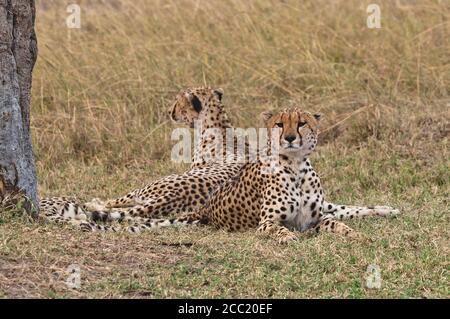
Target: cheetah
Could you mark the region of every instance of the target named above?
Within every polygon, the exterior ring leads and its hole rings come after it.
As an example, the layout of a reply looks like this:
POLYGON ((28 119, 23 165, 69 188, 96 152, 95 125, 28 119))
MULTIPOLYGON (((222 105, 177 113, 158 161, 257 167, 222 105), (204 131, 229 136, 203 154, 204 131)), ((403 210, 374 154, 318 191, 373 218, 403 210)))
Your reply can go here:
MULTIPOLYGON (((361 237, 358 233, 340 221, 334 220, 332 216, 323 213, 324 201, 323 192, 316 192, 321 187, 316 187, 313 196, 314 209, 305 206, 305 197, 308 193, 301 186, 307 182, 304 177, 313 170, 311 166, 306 164, 317 143, 319 115, 315 115, 297 108, 285 110, 277 114, 267 112, 262 115, 269 133, 267 149, 269 157, 263 160, 260 154, 256 162, 249 162, 243 165, 237 177, 230 179, 215 190, 206 204, 199 209, 174 219, 166 220, 151 220, 140 226, 141 230, 163 227, 180 224, 210 224, 219 229, 230 231, 242 231, 250 229, 254 229, 275 239, 281 243, 285 243, 298 238, 294 230, 304 231, 311 229, 336 233, 355 238, 361 237), (279 154, 270 154, 271 142, 279 144, 279 154), (272 135, 273 128, 281 131, 278 137, 272 135)), ((312 184, 317 185, 317 178, 312 184)))
MULTIPOLYGON (((169 110, 169 115, 172 121, 177 124, 183 124, 189 127, 194 127, 195 120, 201 123, 201 137, 200 142, 194 150, 191 168, 202 167, 216 163, 217 158, 223 158, 225 162, 230 162, 230 154, 226 154, 226 131, 234 128, 223 106, 222 99, 224 92, 222 88, 213 88, 205 86, 183 89, 178 95, 169 110), (223 145, 219 145, 214 136, 208 136, 207 129, 216 129, 220 131, 221 139, 223 145), (216 148, 220 148, 223 152, 222 157, 216 157, 216 148), (215 96, 219 103, 202 103, 205 99, 209 101, 214 99, 215 96), (211 156, 206 158, 205 153, 211 156)), ((323 213, 331 215, 338 219, 371 216, 384 216, 397 215, 399 211, 388 206, 369 206, 365 207, 336 204, 325 201, 323 205, 323 213)), ((309 205, 311 210, 315 210, 314 193, 317 190, 322 195, 324 195, 319 176, 312 166, 311 162, 308 158, 304 164, 309 168, 304 178, 306 182, 301 185, 305 193, 304 201, 304 205, 309 205)), ((250 149, 246 143, 242 150, 245 154, 238 154, 237 141, 233 140, 233 148, 232 161, 248 160, 250 149)))
MULTIPOLYGON (((214 143, 207 134, 201 134, 201 138, 193 153, 191 169, 183 174, 175 174, 150 183, 142 188, 134 190, 119 198, 107 201, 104 206, 108 209, 132 207, 129 213, 135 216, 151 217, 158 215, 162 216, 170 212, 188 211, 199 205, 203 205, 211 192, 220 185, 237 174, 244 163, 237 161, 210 164, 204 161, 199 154, 204 154, 206 147, 210 149, 214 158, 215 148, 210 147, 214 143)), ((212 128, 218 128, 221 136, 225 137, 227 128, 232 127, 222 103, 222 91, 206 87, 200 87, 180 92, 176 97, 174 105, 189 104, 189 107, 185 106, 179 109, 185 119, 195 118, 201 120, 203 131, 212 128)), ((193 127, 193 119, 191 122, 193 127)))
MULTIPOLYGON (((97 225, 96 221, 138 221, 142 218, 165 216, 171 213, 189 212, 204 204, 214 189, 238 173, 243 164, 236 162, 232 163, 213 165, 199 165, 182 174, 173 174, 151 182, 147 186, 133 191, 120 198, 106 202, 94 201, 83 203, 73 199, 55 197, 42 199, 40 203, 41 211, 41 217, 48 221, 66 223, 81 226, 85 230, 116 230, 108 226, 97 225)), ((200 103, 207 109, 215 110, 216 108, 207 106, 221 104, 221 96, 219 91, 211 91, 199 97, 200 103)))

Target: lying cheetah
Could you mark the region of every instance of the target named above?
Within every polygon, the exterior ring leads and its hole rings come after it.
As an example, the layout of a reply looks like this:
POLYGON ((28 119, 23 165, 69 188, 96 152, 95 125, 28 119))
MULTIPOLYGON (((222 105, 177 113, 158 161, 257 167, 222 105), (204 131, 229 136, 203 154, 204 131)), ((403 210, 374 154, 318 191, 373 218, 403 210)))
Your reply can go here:
MULTIPOLYGON (((180 175, 176 174, 151 183, 142 188, 134 190, 123 196, 106 202, 105 206, 110 209, 117 208, 131 207, 130 214, 137 216, 153 217, 155 215, 164 215, 169 212, 176 213, 181 210, 188 211, 193 207, 203 204, 211 191, 224 182, 237 174, 244 163, 237 161, 210 165, 205 162, 197 162, 198 154, 206 152, 204 147, 209 147, 212 143, 207 134, 201 134, 201 138, 192 158, 193 164, 188 172, 180 175), (174 210, 172 206, 166 206, 167 201, 174 204, 185 202, 180 209, 174 210), (155 200, 160 204, 154 207, 155 200)), ((189 89, 178 94, 174 105, 189 104, 180 109, 183 114, 183 118, 189 118, 194 117, 202 122, 203 129, 214 128, 219 128, 221 136, 225 136, 227 127, 232 127, 221 101, 222 97, 222 91, 212 89, 208 87, 189 89)))
MULTIPOLYGON (((93 222, 98 221, 131 220, 138 221, 142 218, 164 216, 170 213, 178 213, 191 211, 205 203, 214 189, 238 173, 243 164, 239 163, 228 164, 196 167, 182 174, 174 174, 154 181, 143 188, 133 191, 120 198, 110 201, 105 205, 98 201, 83 203, 65 198, 45 198, 40 201, 41 212, 40 216, 49 221, 69 223, 76 225, 82 225, 83 229, 92 230, 115 230, 115 228, 105 227, 93 222)), ((210 92, 199 98, 201 103, 207 109, 215 110, 214 106, 209 109, 208 105, 220 104, 221 97, 220 92, 210 92)))
MULTIPOLYGON (((201 124, 201 139, 199 144, 194 150, 191 167, 202 167, 216 163, 216 156, 218 146, 223 151, 222 158, 226 160, 230 160, 230 154, 226 154, 226 130, 234 128, 226 112, 222 103, 205 103, 204 100, 209 101, 221 101, 224 93, 220 88, 214 89, 210 87, 197 87, 195 88, 189 88, 180 92, 170 109, 169 114, 172 121, 178 124, 184 124, 190 127, 194 127, 194 122, 197 121, 201 124), (207 134, 207 129, 216 129, 220 131, 222 144, 221 146, 214 137, 207 134), (210 157, 206 158, 207 153, 210 157)), ((323 212, 326 214, 330 214, 339 219, 373 215, 385 216, 398 214, 399 211, 387 206, 371 206, 365 207, 336 204, 324 201, 323 212)), ((306 183, 303 183, 302 188, 306 195, 304 199, 306 205, 312 206, 311 210, 315 210, 314 195, 316 189, 323 196, 319 176, 313 168, 309 159, 304 164, 309 168, 304 178, 306 183)), ((239 160, 245 157, 245 154, 238 154, 237 145, 237 141, 234 140, 233 148, 234 152, 233 160, 239 160)), ((250 149, 247 143, 241 151, 248 152, 250 149)))
MULTIPOLYGON (((216 189, 209 199, 207 204, 197 210, 175 219, 167 220, 151 220, 140 226, 140 230, 162 227, 178 224, 188 224, 207 223, 228 231, 239 231, 256 228, 258 232, 267 234, 281 242, 287 242, 298 238, 292 230, 298 230, 302 231, 313 228, 318 231, 325 231, 337 233, 352 237, 360 237, 355 231, 341 222, 334 220, 332 216, 323 213, 324 198, 320 187, 316 187, 314 193, 307 192, 301 187, 305 184, 318 185, 318 177, 309 183, 305 179, 307 173, 312 171, 311 165, 307 165, 309 156, 315 148, 317 141, 317 132, 319 116, 297 109, 288 109, 275 115, 268 113, 263 114, 270 135, 271 129, 280 128, 282 132, 277 139, 273 138, 273 143, 279 143, 280 155, 271 154, 271 161, 263 160, 260 155, 258 161, 245 164, 236 178, 231 179, 216 189), (311 213, 311 205, 304 198, 309 195, 313 198, 314 208, 311 213)), ((269 140, 268 151, 271 146, 269 140)))
MULTIPOLYGON (((206 169, 205 173, 213 166, 218 166, 219 170, 224 174, 226 179, 233 177, 244 163, 240 161, 234 155, 238 152, 235 146, 232 159, 219 163, 213 162, 211 158, 216 158, 216 149, 215 136, 211 136, 205 133, 209 129, 217 129, 223 143, 221 148, 224 152, 223 156, 227 157, 226 150, 226 129, 233 128, 221 100, 224 92, 220 89, 213 89, 209 87, 199 87, 197 88, 189 88, 180 92, 177 96, 171 108, 172 110, 170 115, 172 119, 178 118, 192 127, 194 126, 194 121, 199 121, 202 127, 201 138, 194 150, 192 158, 191 172, 197 172, 197 169, 206 169), (208 154, 212 157, 206 162, 204 154, 208 154)), ((147 204, 153 200, 154 192, 161 193, 161 189, 156 189, 154 182, 142 188, 135 190, 119 198, 105 202, 107 208, 131 207, 143 204, 147 204)), ((196 183, 201 183, 201 180, 190 180, 189 183, 194 189, 198 186, 196 183)), ((217 183, 211 180, 214 187, 219 185, 224 181, 221 179, 216 179, 217 183)), ((171 197, 166 200, 175 200, 175 198, 171 197)), ((140 212, 148 215, 146 210, 140 212)), ((135 212, 140 208, 136 207, 135 212)))

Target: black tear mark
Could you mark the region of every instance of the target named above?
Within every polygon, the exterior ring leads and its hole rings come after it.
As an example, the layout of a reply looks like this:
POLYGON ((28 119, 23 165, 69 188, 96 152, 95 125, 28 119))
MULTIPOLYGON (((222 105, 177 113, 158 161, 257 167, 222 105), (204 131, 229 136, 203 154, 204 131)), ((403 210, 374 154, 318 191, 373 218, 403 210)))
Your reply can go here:
POLYGON ((193 95, 192 101, 191 102, 193 107, 196 112, 200 113, 202 109, 202 104, 200 100, 199 100, 197 96, 193 95))

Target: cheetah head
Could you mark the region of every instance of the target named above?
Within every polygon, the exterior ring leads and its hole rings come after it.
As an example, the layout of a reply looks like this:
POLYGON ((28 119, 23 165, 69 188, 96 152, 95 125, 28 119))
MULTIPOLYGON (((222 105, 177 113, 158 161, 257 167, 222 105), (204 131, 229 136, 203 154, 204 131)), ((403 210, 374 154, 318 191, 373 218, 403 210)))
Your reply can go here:
POLYGON ((169 112, 171 119, 176 123, 182 123, 194 127, 194 121, 197 120, 207 104, 213 102, 221 102, 223 91, 222 89, 214 89, 210 87, 197 87, 195 88, 189 88, 181 91, 177 96, 169 112))
POLYGON ((262 112, 261 117, 269 131, 268 132, 270 138, 272 129, 280 129, 279 142, 280 150, 280 154, 307 156, 313 151, 317 143, 318 131, 318 125, 321 115, 319 114, 312 114, 297 108, 287 109, 275 114, 271 112, 262 112))

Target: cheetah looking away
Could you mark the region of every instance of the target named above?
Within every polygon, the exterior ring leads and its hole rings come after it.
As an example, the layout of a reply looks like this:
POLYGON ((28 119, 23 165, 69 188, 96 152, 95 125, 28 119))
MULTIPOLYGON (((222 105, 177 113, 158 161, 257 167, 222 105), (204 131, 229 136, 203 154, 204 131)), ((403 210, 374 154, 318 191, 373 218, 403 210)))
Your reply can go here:
MULTIPOLYGON (((76 200, 55 197, 42 199, 40 203, 42 218, 48 221, 73 224, 81 227, 85 230, 117 230, 113 227, 100 225, 95 221, 140 221, 144 218, 163 216, 173 213, 189 212, 204 204, 213 190, 238 173, 243 164, 237 162, 224 164, 206 165, 193 168, 182 174, 173 174, 154 181, 142 188, 133 191, 120 198, 107 202, 106 205, 98 201, 93 201, 86 203, 80 203, 76 200)), ((220 92, 209 92, 200 98, 200 103, 206 106, 220 104, 220 92)), ((209 109, 216 110, 215 106, 209 109)))

